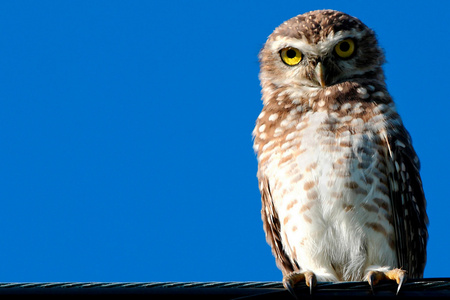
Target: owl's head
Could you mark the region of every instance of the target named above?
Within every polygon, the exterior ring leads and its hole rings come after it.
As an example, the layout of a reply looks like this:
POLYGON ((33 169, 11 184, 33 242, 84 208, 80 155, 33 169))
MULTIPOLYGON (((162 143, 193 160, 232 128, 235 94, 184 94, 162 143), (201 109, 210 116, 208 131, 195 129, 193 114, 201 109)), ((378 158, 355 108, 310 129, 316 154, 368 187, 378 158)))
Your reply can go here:
POLYGON ((299 15, 281 24, 269 37, 260 53, 260 59, 261 69, 260 78, 263 84, 266 82, 279 87, 325 88, 343 82, 356 80, 359 78, 384 80, 383 72, 381 67, 384 62, 384 55, 382 50, 378 45, 374 32, 358 19, 341 12, 330 10, 318 10, 299 15))

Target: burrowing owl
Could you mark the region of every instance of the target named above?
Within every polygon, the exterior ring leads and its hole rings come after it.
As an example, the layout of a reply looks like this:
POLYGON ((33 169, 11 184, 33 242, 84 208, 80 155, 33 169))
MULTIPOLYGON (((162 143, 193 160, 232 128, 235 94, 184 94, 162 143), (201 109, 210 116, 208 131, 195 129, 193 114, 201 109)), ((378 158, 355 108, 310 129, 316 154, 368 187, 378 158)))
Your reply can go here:
POLYGON ((277 263, 283 274, 283 283, 291 292, 294 284, 302 279, 312 289, 316 281, 351 281, 368 280, 371 287, 382 279, 397 280, 399 290, 406 278, 405 270, 410 277, 422 277, 426 260, 427 224, 426 204, 419 172, 420 165, 409 136, 386 88, 382 67, 384 56, 373 31, 356 18, 334 10, 319 10, 297 16, 280 25, 269 37, 260 53, 262 97, 264 106, 254 128, 254 148, 257 153, 259 186, 262 198, 262 217, 267 241, 271 247, 277 263))

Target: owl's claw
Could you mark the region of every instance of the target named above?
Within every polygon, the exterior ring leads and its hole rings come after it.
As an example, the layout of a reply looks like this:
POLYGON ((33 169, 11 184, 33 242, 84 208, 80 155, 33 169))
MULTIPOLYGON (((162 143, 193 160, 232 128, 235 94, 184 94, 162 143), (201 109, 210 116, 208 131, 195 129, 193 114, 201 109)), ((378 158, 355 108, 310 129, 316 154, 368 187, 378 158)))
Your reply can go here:
POLYGON ((407 279, 406 272, 405 270, 399 277, 397 280, 398 287, 397 290, 396 294, 397 296, 404 282, 406 282, 407 279))
POLYGON ((317 283, 317 281, 316 277, 313 272, 307 271, 304 272, 293 272, 283 277, 283 286, 297 299, 294 289, 295 284, 301 281, 305 281, 306 285, 308 286, 310 290, 310 294, 312 294, 313 288, 317 283))
POLYGON ((367 275, 367 280, 370 286, 372 294, 376 294, 374 292, 373 283, 376 279, 374 274, 375 273, 371 272, 367 275))
POLYGON ((377 284, 380 280, 394 280, 396 281, 398 285, 396 294, 398 295, 399 292, 403 284, 406 282, 407 278, 406 271, 404 270, 398 269, 394 269, 386 272, 378 271, 370 271, 367 276, 367 280, 371 288, 372 293, 374 294, 374 290, 373 286, 377 284))
POLYGON ((317 281, 317 280, 314 274, 312 273, 311 272, 312 276, 311 275, 308 281, 310 283, 306 285, 309 285, 310 289, 310 293, 312 296, 313 287, 316 285, 317 281))
POLYGON ((291 282, 289 281, 285 281, 283 278, 283 284, 286 290, 288 290, 291 295, 296 299, 298 299, 293 288, 293 286, 291 282))

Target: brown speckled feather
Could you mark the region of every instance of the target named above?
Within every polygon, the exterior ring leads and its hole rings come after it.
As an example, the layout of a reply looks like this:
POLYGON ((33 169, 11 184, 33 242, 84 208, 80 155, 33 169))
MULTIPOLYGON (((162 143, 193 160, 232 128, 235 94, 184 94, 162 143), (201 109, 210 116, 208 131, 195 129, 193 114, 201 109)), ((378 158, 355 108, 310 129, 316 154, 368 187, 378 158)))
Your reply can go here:
POLYGON ((263 227, 266 235, 266 239, 267 243, 271 246, 273 254, 276 260, 277 265, 284 275, 289 273, 299 268, 294 268, 294 266, 291 262, 288 255, 284 252, 283 247, 281 241, 281 236, 280 221, 277 213, 274 207, 272 197, 268 180, 263 176, 259 178, 260 185, 260 189, 262 205, 261 215, 263 223, 263 227))
POLYGON ((428 217, 426 211, 426 201, 419 172, 420 166, 419 160, 414 150, 411 146, 411 138, 406 130, 403 128, 398 134, 392 135, 389 139, 389 143, 391 159, 394 163, 394 169, 389 179, 391 194, 391 202, 393 206, 394 214, 394 221, 397 244, 397 254, 399 262, 399 266, 408 271, 408 275, 412 278, 422 278, 426 262, 426 249, 428 237, 427 224, 428 226, 428 217))

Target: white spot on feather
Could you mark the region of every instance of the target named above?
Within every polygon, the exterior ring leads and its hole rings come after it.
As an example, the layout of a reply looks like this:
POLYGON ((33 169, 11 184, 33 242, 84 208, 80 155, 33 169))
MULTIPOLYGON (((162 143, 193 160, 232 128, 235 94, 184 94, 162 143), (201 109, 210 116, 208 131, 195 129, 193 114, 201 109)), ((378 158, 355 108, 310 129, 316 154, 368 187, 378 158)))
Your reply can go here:
POLYGON ((269 121, 274 121, 278 118, 278 114, 276 113, 272 114, 269 116, 269 121))
POLYGON ((372 97, 376 97, 383 98, 385 95, 383 92, 379 91, 374 93, 373 92, 372 97))
POLYGON ((258 130, 260 131, 258 132, 263 132, 265 130, 266 126, 265 124, 264 124, 260 126, 258 130))
POLYGON ((260 119, 264 117, 265 113, 265 111, 262 111, 258 117, 258 119, 260 119))

